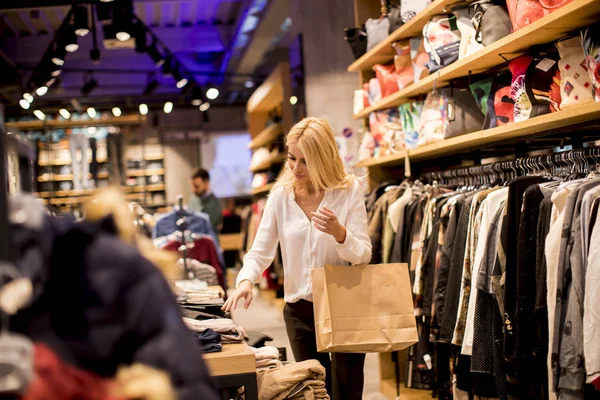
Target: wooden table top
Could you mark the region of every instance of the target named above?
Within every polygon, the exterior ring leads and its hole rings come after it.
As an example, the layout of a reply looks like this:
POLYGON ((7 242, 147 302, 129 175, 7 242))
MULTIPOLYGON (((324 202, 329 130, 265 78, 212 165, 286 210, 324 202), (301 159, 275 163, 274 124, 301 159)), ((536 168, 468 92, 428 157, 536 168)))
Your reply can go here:
POLYGON ((210 371, 213 376, 219 376, 252 373, 256 373, 256 362, 255 355, 248 345, 244 343, 238 344, 224 344, 222 352, 204 354, 203 357, 210 371))

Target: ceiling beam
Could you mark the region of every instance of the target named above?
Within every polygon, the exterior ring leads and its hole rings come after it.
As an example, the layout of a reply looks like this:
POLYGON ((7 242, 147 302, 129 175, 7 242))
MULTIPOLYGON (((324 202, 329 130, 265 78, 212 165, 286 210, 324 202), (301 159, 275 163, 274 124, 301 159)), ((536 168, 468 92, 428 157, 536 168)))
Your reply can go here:
MULTIPOLYGON (((0 11, 4 11, 28 9, 36 9, 53 7, 60 6, 68 6, 73 5, 73 0, 2 0, 0 3, 0 11)), ((134 0, 135 3, 160 3, 171 2, 176 3, 182 0, 134 0)), ((234 2, 240 1, 242 0, 228 0, 234 2)))

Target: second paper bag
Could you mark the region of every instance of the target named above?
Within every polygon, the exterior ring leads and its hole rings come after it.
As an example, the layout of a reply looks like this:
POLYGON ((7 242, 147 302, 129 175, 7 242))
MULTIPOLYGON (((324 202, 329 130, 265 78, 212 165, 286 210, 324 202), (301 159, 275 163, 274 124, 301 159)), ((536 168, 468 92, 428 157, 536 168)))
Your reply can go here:
POLYGON ((363 353, 396 351, 409 347, 418 341, 409 273, 407 264, 381 264, 377 265, 345 266, 326 265, 324 268, 312 269, 312 274, 317 347, 319 352, 363 353))

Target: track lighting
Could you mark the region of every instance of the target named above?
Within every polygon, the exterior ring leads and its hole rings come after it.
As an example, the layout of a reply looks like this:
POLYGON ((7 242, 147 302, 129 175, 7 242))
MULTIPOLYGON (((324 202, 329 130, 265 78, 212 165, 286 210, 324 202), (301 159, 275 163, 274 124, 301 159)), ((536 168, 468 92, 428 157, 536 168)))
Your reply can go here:
POLYGON ((158 87, 159 86, 159 82, 158 81, 154 75, 151 75, 147 84, 144 90, 144 96, 148 96, 152 94, 158 87))
POLYGON ((64 46, 58 45, 58 42, 55 46, 55 48, 54 53, 52 57, 52 61, 55 65, 59 66, 63 66, 65 62, 66 54, 66 50, 64 46))
POLYGON ((194 87, 192 91, 192 105, 195 106, 200 106, 203 102, 202 90, 198 87, 194 87))
POLYGON ((70 119, 71 115, 69 111, 66 109, 63 108, 59 110, 59 114, 65 119, 70 119))
POLYGON ((43 120, 45 119, 45 115, 42 111, 38 110, 36 110, 33 112, 36 117, 41 120, 43 120))
POLYGON ((116 117, 120 117, 122 114, 121 109, 118 107, 114 107, 112 110, 113 115, 116 117))
POLYGON ((171 113, 173 109, 173 103, 171 102, 166 102, 164 105, 163 111, 167 114, 171 113))
POLYGON ((48 86, 43 85, 38 88, 37 87, 36 94, 39 96, 44 96, 49 91, 48 86))
POLYGON ((81 89, 81 93, 85 96, 88 96, 98 85, 98 84, 97 80, 92 77, 90 72, 86 75, 87 76, 86 80, 83 85, 81 89))
POLYGON ((211 100, 215 100, 219 95, 219 90, 215 88, 210 88, 206 93, 206 97, 211 100))
POLYGON ((206 102, 204 103, 199 106, 199 110, 202 112, 203 112, 207 111, 210 107, 210 103, 206 102))
POLYGON ((255 83, 251 80, 247 80, 245 83, 245 87, 249 89, 254 87, 255 85, 255 83))
POLYGON ((93 119, 94 118, 96 117, 96 110, 92 107, 88 107, 86 111, 89 117, 93 119))
POLYGON ((149 110, 147 105, 145 104, 140 104, 139 106, 139 110, 141 115, 147 115, 149 110))
POLYGON ((23 94, 23 100, 24 98, 27 102, 32 103, 34 99, 34 97, 29 93, 27 92, 23 94))
POLYGON ((122 29, 116 32, 116 38, 120 41, 124 42, 129 40, 131 37, 130 33, 129 33, 124 29, 122 29))
POLYGON ((171 57, 168 57, 168 58, 165 62, 162 67, 161 73, 164 78, 168 78, 173 77, 173 69, 171 63, 171 57))
POLYGON ((88 5, 81 4, 74 7, 73 15, 73 19, 75 31, 75 34, 81 37, 85 36, 90 32, 89 28, 88 9, 88 5))
POLYGON ((176 69, 173 71, 173 75, 177 83, 176 84, 177 88, 181 89, 182 88, 186 86, 188 82, 188 79, 183 76, 179 70, 176 69))
POLYGON ((298 99, 297 96, 291 96, 289 100, 291 105, 296 105, 298 103, 298 99))
POLYGON ((166 61, 164 57, 162 56, 158 50, 155 42, 153 42, 148 49, 148 53, 157 68, 162 66, 165 62, 166 61))
POLYGON ((24 98, 19 101, 19 105, 24 109, 26 110, 30 108, 30 102, 26 99, 24 98))
POLYGON ((62 34, 62 39, 66 51, 71 53, 76 52, 79 48, 77 36, 74 28, 72 25, 68 25, 65 29, 62 34))

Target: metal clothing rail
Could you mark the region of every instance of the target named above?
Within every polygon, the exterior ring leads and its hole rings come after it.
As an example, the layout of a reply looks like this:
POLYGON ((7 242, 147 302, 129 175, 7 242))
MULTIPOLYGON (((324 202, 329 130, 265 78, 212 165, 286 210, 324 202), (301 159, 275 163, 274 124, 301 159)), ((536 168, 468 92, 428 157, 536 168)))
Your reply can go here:
POLYGON ((5 262, 14 262, 14 255, 10 244, 11 236, 9 220, 8 188, 7 153, 7 146, 6 133, 4 125, 5 120, 4 115, 4 108, 0 103, 0 263, 5 262))

